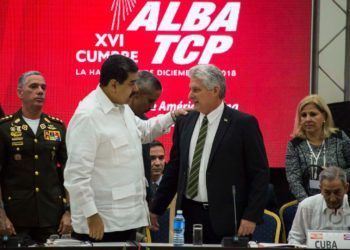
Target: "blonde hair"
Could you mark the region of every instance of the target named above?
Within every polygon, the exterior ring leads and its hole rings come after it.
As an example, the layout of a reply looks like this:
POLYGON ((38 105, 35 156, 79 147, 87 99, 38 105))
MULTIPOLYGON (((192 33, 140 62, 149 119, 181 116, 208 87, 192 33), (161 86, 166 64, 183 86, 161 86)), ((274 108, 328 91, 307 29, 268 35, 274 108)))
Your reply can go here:
POLYGON ((313 104, 314 104, 317 109, 324 115, 325 119, 325 121, 323 125, 323 134, 325 138, 327 138, 338 131, 338 129, 334 127, 334 123, 332 115, 330 110, 323 98, 318 95, 311 95, 304 97, 299 103, 296 111, 294 127, 292 135, 292 137, 298 137, 306 140, 306 136, 300 124, 300 114, 306 105, 313 104))

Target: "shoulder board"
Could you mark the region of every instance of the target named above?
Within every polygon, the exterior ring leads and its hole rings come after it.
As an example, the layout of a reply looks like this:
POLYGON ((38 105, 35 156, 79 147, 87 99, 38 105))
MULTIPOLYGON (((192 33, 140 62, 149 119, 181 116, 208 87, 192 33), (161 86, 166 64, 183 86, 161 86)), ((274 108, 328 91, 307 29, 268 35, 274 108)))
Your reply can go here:
POLYGON ((12 119, 13 117, 13 115, 10 115, 0 118, 0 123, 8 121, 12 119))
POLYGON ((49 119, 55 122, 57 122, 63 124, 64 122, 58 118, 52 116, 48 116, 49 119))

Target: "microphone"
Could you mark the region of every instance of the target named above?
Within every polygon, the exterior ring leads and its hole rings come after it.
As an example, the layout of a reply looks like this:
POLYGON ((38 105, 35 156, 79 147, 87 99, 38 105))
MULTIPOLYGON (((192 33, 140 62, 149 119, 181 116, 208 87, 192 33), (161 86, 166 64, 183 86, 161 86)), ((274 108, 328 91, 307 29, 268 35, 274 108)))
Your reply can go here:
POLYGON ((250 240, 249 237, 243 236, 238 236, 238 229, 237 227, 238 223, 237 219, 236 200, 236 190, 235 185, 232 185, 232 190, 234 210, 234 221, 235 225, 234 232, 234 236, 232 237, 225 237, 223 238, 221 243, 222 247, 247 247, 249 240, 250 240))

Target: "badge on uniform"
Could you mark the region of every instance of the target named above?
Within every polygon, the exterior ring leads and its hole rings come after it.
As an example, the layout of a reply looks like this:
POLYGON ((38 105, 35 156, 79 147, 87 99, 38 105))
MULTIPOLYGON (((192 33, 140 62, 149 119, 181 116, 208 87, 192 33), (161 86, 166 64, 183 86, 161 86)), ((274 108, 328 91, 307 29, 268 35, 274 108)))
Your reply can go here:
POLYGON ((56 141, 60 142, 61 140, 61 138, 60 131, 55 130, 55 131, 44 130, 44 139, 47 140, 52 141, 56 141))
POLYGON ((10 126, 10 131, 13 132, 21 132, 21 126, 12 126, 11 128, 10 126))
POLYGON ((22 158, 21 154, 15 154, 14 156, 14 160, 18 161, 21 160, 22 160, 22 158))
POLYGON ((23 141, 14 141, 13 143, 12 141, 12 146, 23 146, 24 145, 23 141))
POLYGON ((23 123, 22 128, 25 132, 26 131, 28 130, 28 125, 24 124, 23 123))
POLYGON ((22 136, 22 132, 20 131, 13 131, 10 133, 11 137, 21 137, 22 136))
POLYGON ((52 124, 50 124, 46 127, 50 130, 56 130, 57 128, 52 124))
POLYGON ((40 128, 43 129, 47 128, 46 127, 46 125, 44 124, 40 124, 40 128))
POLYGON ((23 141, 23 137, 12 137, 11 140, 14 141, 23 141))

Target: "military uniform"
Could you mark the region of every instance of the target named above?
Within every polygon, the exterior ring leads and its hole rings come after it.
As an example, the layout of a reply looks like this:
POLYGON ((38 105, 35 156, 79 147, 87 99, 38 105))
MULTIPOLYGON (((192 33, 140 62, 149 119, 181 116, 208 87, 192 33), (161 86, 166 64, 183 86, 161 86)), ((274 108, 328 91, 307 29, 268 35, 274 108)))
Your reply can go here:
POLYGON ((35 228, 54 227, 58 226, 64 211, 63 199, 65 194, 63 186, 63 168, 67 158, 65 139, 65 134, 66 130, 62 121, 42 113, 36 135, 31 129, 22 117, 21 110, 14 114, 0 119, 0 171, 2 198, 4 203, 4 207, 7 215, 15 227, 35 228))

